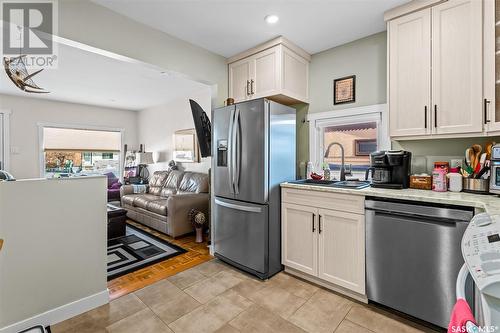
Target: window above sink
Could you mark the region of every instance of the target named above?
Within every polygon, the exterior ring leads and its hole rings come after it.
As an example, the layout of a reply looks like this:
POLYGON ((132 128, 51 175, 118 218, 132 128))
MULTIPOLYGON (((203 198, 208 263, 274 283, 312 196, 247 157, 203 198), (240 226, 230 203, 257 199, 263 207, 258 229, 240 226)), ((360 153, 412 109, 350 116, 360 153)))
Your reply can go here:
POLYGON ((338 142, 343 145, 345 152, 345 163, 349 171, 349 165, 352 165, 352 175, 347 175, 348 178, 353 178, 364 179, 366 169, 370 166, 370 160, 369 156, 372 151, 390 149, 390 141, 388 135, 385 107, 386 108, 385 104, 375 105, 317 113, 308 114, 310 137, 310 161, 312 161, 316 172, 321 172, 324 161, 329 164, 333 177, 338 178, 341 163, 340 150, 337 146, 332 147, 327 158, 322 157, 326 148, 332 142, 338 142))

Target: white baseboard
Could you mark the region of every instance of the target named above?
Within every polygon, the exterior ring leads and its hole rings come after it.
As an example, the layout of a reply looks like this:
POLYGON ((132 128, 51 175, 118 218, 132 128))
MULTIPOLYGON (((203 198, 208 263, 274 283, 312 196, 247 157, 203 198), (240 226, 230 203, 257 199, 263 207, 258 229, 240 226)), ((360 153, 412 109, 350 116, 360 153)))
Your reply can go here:
POLYGON ((16 333, 37 325, 47 326, 55 324, 95 308, 108 303, 109 301, 109 293, 107 289, 98 293, 50 310, 13 324, 0 328, 0 333, 16 333))

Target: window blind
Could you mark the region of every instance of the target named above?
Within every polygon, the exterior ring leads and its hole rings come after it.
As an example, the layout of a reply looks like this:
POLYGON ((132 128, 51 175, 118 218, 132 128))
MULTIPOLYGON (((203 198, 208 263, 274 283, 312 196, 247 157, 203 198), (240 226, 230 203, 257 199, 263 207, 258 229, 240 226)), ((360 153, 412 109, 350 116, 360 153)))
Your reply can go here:
POLYGON ((78 151, 104 151, 108 152, 119 151, 121 150, 121 132, 90 130, 75 129, 45 127, 43 130, 43 147, 45 151, 55 150, 78 151))

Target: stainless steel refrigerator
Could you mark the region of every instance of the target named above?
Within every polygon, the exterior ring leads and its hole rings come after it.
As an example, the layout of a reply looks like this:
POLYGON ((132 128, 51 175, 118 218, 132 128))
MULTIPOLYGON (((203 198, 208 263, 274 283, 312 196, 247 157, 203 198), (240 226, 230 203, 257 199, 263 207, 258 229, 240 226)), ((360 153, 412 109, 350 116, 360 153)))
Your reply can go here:
POLYGON ((295 109, 264 99, 257 99, 213 110, 212 114, 213 134, 212 162, 214 201, 213 235, 215 256, 236 267, 264 279, 268 278, 281 270, 281 235, 280 182, 294 180, 296 173, 296 114, 295 109))

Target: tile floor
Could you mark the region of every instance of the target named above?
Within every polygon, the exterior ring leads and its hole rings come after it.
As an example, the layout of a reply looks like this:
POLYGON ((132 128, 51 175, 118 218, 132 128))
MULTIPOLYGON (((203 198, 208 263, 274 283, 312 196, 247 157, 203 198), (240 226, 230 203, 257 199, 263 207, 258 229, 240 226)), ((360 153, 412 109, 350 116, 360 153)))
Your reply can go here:
POLYGON ((267 281, 257 280, 230 267, 217 260, 212 260, 117 299, 108 304, 53 326, 52 333, 65 333, 69 332, 88 333, 110 332, 115 333, 156 333, 164 332, 187 333, 217 332, 222 333, 247 332, 279 332, 288 333, 301 332, 320 333, 325 332, 348 333, 398 333, 431 332, 433 331, 370 305, 361 304, 283 273, 279 274, 267 281))

